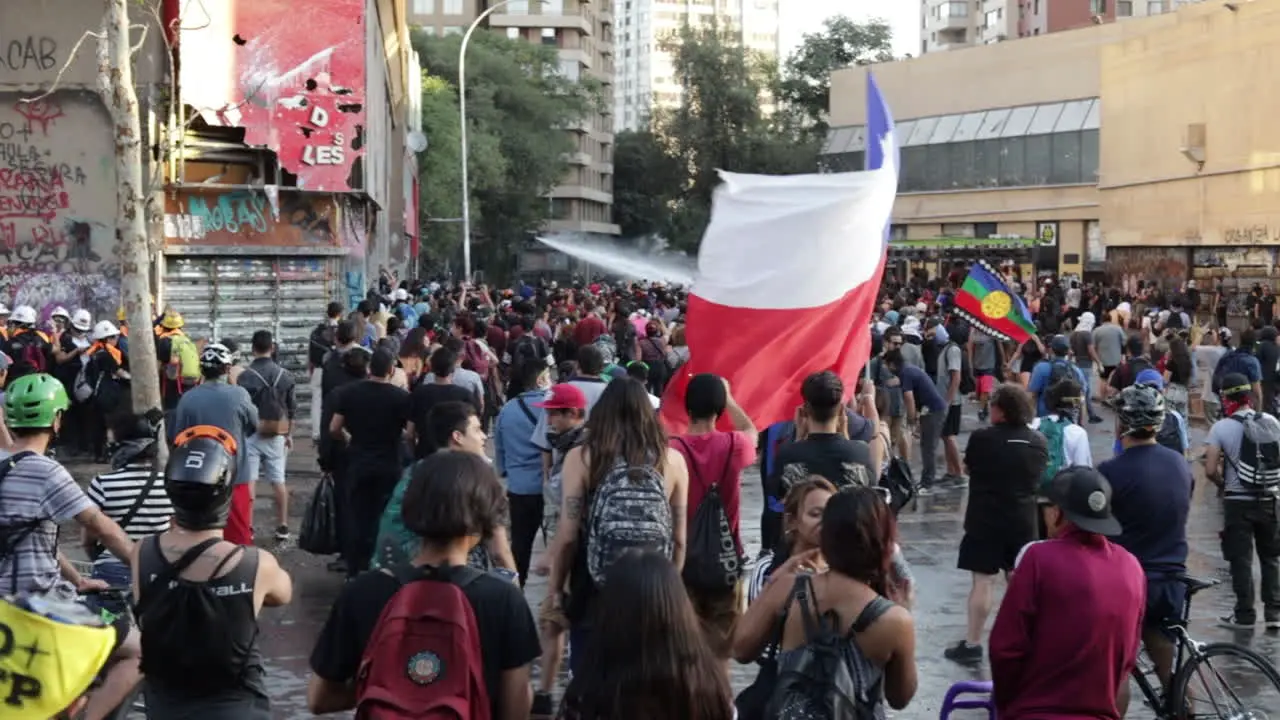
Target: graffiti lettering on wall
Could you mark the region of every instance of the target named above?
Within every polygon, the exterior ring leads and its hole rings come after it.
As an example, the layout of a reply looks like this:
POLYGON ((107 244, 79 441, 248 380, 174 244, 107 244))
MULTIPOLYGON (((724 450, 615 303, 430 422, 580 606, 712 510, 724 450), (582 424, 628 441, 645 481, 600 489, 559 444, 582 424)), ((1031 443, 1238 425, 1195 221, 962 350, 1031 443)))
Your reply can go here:
MULTIPOLYGON (((85 168, 86 162, 110 155, 110 134, 102 120, 102 108, 79 101, 77 93, 63 93, 40 102, 26 103, 15 95, 0 95, 0 302, 32 305, 46 317, 55 305, 89 308, 97 316, 113 315, 118 300, 119 262, 114 230, 115 180, 108 169, 85 168)), ((0 38, 0 70, 42 69, 55 56, 56 44, 33 37, 19 41, 0 38)))
POLYGON ((274 207, 264 191, 252 190, 224 191, 184 190, 166 199, 165 236, 168 241, 180 244, 294 246, 337 245, 334 228, 339 226, 340 213, 337 203, 329 195, 282 191, 279 196, 278 207, 274 207))
POLYGON ((1223 243, 1229 245, 1248 245, 1280 243, 1280 227, 1270 227, 1264 224, 1241 226, 1226 229, 1222 231, 1223 243))
POLYGON ((60 66, 61 61, 57 51, 59 46, 53 38, 33 35, 6 38, 0 35, 0 80, 8 72, 17 73, 27 71, 48 71, 60 66))

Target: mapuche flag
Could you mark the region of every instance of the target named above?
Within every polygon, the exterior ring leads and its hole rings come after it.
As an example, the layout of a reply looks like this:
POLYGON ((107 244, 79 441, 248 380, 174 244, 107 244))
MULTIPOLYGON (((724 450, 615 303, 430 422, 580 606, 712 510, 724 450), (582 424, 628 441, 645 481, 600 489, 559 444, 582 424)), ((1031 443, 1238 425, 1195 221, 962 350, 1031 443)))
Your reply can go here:
POLYGON ((994 336, 1022 343, 1035 334, 1036 329, 1028 308, 991 267, 984 261, 978 261, 972 265, 967 277, 955 297, 955 312, 982 330, 994 336))

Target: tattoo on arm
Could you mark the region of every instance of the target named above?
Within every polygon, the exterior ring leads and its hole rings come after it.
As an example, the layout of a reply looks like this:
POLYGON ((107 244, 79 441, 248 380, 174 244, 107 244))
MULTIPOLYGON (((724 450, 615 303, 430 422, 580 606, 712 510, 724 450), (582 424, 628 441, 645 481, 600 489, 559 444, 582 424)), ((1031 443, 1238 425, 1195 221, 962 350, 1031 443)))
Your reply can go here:
POLYGON ((577 521, 581 520, 583 507, 583 499, 580 497, 569 497, 565 499, 566 511, 566 518, 570 520, 577 521))

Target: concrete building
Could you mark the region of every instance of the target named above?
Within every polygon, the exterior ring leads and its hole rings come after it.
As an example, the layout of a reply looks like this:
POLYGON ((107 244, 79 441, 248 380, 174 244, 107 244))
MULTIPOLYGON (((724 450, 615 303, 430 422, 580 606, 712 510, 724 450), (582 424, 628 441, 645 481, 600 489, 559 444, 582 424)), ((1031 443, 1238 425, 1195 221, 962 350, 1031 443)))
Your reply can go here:
POLYGON ((614 111, 618 130, 635 130, 645 126, 655 107, 673 107, 680 102, 682 89, 675 79, 670 56, 660 48, 663 39, 676 33, 685 23, 697 27, 712 21, 739 34, 745 48, 774 58, 780 54, 779 17, 779 0, 670 0, 664 3, 653 0, 612 0, 617 20, 618 56, 617 84, 614 89, 615 107, 614 111))
MULTIPOLYGON (((937 273, 974 258, 1014 258, 1037 270, 1095 275, 1123 285, 1148 280, 1172 288, 1193 277, 1204 287, 1223 282, 1229 292, 1256 282, 1280 283, 1280 155, 1276 153, 1271 119, 1280 109, 1280 90, 1272 80, 1273 39, 1280 30, 1280 0, 1257 0, 1247 3, 1192 3, 1172 13, 874 66, 875 75, 897 118, 902 162, 900 192, 894 210, 891 246, 896 270, 937 273)), ((833 170, 862 167, 866 68, 849 68, 833 75, 830 134, 823 159, 833 170)))
POLYGON ((1081 28, 1128 18, 1162 14, 1201 0, 921 0, 921 54, 950 50, 1081 28))
MULTIPOLYGON (((605 85, 606 98, 612 97, 615 79, 613 15, 608 0, 516 0, 494 12, 488 19, 489 29, 512 37, 557 48, 562 74, 574 80, 590 75, 605 85)), ((570 130, 577 148, 569 155, 570 168, 563 183, 550 192, 552 218, 545 227, 548 231, 581 233, 597 236, 616 236, 620 229, 612 222, 613 154, 614 119, 609 106, 570 130)), ((462 34, 478 15, 492 4, 486 0, 407 0, 410 22, 435 35, 462 34)))

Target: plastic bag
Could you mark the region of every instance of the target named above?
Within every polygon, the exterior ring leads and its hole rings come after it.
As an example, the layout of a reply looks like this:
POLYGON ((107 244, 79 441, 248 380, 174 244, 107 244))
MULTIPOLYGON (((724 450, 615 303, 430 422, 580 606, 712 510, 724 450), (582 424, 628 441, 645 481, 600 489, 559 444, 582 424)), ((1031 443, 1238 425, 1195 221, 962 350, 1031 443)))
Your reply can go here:
POLYGON ((299 537, 298 547, 307 552, 318 555, 327 555, 337 553, 339 549, 335 493, 333 480, 330 474, 324 473, 306 509, 299 537))

